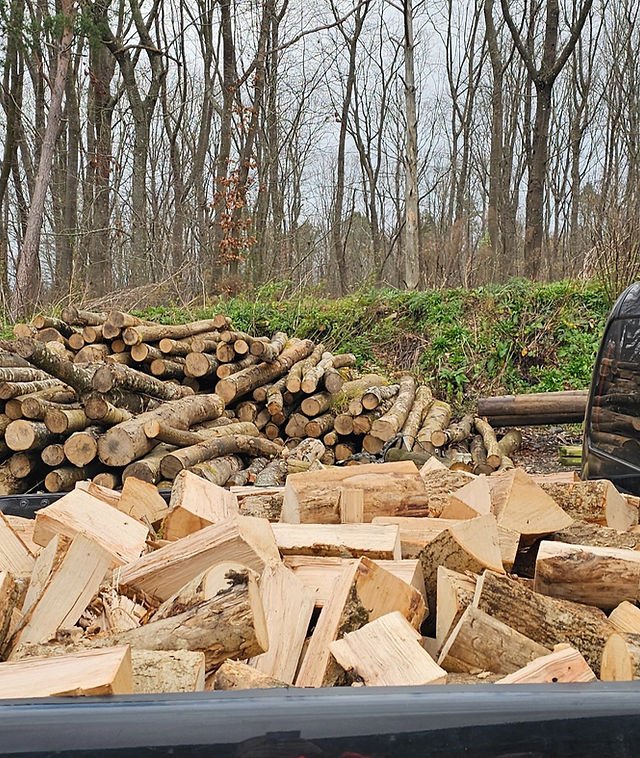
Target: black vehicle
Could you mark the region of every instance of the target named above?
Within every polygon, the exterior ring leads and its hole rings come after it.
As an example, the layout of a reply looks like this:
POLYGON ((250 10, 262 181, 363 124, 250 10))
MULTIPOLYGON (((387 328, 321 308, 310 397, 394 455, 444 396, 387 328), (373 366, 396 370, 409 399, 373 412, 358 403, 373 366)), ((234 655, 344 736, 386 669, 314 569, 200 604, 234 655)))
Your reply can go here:
POLYGON ((595 365, 585 418, 582 479, 610 479, 622 491, 640 495, 640 283, 635 283, 620 296, 610 314, 595 365))

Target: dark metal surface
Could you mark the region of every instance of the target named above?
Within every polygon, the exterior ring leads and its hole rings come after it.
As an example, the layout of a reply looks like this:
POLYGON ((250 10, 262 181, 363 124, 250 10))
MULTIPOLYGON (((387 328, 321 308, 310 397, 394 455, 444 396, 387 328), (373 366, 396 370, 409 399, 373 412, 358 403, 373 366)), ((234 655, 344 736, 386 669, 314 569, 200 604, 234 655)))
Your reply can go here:
POLYGON ((16 701, 0 704, 0 755, 36 755, 113 756, 117 755, 230 756, 261 758, 304 758, 308 756, 402 758, 432 755, 503 756, 636 756, 640 729, 640 682, 555 685, 478 685, 469 687, 343 688, 308 690, 264 690, 237 692, 212 692, 180 695, 16 701))
MULTIPOLYGON (((602 378, 604 352, 609 335, 620 329, 621 324, 632 324, 634 319, 640 323, 640 283, 635 283, 622 293, 614 305, 607 321, 595 364, 585 416, 581 475, 583 479, 610 479, 620 491, 640 495, 640 465, 636 465, 630 460, 623 460, 602 449, 594 439, 594 427, 592 419, 595 393, 602 378)), ((625 329, 625 348, 635 356, 634 360, 638 360, 638 372, 640 376, 640 329, 625 329)))
MULTIPOLYGON (((34 518, 36 512, 41 509, 57 501, 67 493, 37 493, 32 494, 5 496, 0 496, 0 511, 7 515, 20 516, 26 518, 34 518)), ((170 501, 170 490, 160 490, 160 493, 167 503, 170 501)))

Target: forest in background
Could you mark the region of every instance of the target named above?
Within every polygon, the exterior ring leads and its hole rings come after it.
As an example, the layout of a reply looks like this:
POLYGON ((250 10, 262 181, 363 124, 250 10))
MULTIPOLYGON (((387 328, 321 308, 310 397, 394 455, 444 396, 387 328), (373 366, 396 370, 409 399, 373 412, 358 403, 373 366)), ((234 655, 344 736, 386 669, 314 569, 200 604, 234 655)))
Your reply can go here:
POLYGON ((0 151, 0 288, 6 309, 15 316, 44 302, 87 298, 168 279, 182 300, 285 280, 294 291, 316 286, 329 295, 345 294, 364 284, 401 288, 475 286, 521 276, 542 280, 601 275, 613 295, 637 275, 640 262, 639 210, 640 138, 640 0, 439 0, 430 4, 413 0, 319 0, 308 5, 297 0, 129 0, 100 2, 0 0, 0 151))

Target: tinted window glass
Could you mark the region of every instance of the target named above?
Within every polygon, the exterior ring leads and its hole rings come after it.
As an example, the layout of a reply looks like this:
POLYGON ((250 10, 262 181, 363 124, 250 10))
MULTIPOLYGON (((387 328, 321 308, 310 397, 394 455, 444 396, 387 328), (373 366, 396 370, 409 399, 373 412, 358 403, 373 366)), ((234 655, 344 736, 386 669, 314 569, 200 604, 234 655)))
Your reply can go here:
POLYGON ((593 447, 603 452, 640 468, 640 318, 614 320, 606 334, 594 392, 590 431, 590 440, 593 447))

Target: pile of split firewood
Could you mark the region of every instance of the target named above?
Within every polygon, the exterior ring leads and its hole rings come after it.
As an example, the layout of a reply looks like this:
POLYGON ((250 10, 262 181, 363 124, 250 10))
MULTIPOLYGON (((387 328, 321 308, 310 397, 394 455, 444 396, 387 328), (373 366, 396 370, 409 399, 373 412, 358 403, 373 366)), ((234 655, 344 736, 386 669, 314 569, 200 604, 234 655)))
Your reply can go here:
POLYGON ((38 316, 31 325, 17 324, 14 340, 0 342, 0 494, 17 494, 44 487, 49 492, 71 491, 76 482, 88 479, 109 488, 117 488, 131 475, 167 489, 179 471, 187 469, 219 485, 281 485, 287 473, 302 470, 317 461, 326 464, 411 459, 421 464, 436 453, 450 468, 483 473, 511 468, 511 455, 521 442, 518 431, 507 432, 499 442, 487 420, 467 416, 452 424, 451 408, 408 374, 391 381, 377 374, 356 375, 354 355, 328 353, 323 345, 277 333, 269 339, 235 331, 226 316, 180 325, 149 323, 122 312, 96 313, 70 307, 58 318, 38 316))
POLYGON ((186 470, 178 472, 168 506, 152 484, 129 476, 121 493, 87 481, 37 513, 34 521, 0 514, 0 697, 167 692, 241 688, 468 683, 578 682, 640 678, 640 537, 637 498, 624 497, 607 481, 576 482, 566 475, 530 476, 518 468, 480 476, 447 469, 433 457, 420 470, 410 461, 306 471, 289 475, 285 487, 224 489, 186 470))

